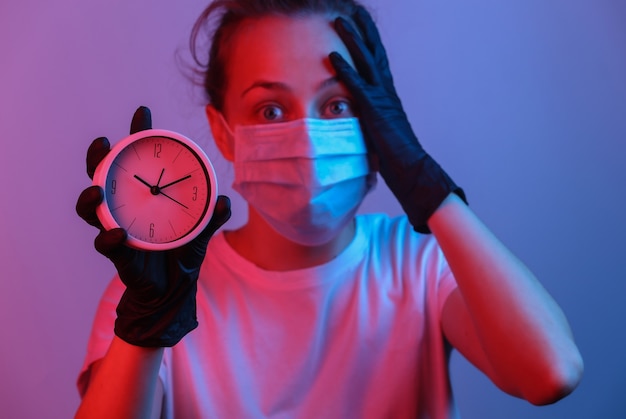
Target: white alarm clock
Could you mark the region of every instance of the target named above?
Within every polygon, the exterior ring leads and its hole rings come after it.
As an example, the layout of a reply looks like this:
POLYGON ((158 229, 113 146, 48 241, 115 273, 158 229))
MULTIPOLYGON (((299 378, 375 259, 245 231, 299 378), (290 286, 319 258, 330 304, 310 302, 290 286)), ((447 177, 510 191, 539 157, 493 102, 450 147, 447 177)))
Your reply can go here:
POLYGON ((99 220, 107 230, 120 227, 128 232, 127 244, 132 247, 145 250, 166 250, 182 246, 197 236, 209 224, 217 199, 217 182, 212 164, 202 149, 190 139, 178 133, 165 130, 151 129, 134 133, 115 144, 95 170, 93 182, 104 190, 104 199, 96 210, 99 220))

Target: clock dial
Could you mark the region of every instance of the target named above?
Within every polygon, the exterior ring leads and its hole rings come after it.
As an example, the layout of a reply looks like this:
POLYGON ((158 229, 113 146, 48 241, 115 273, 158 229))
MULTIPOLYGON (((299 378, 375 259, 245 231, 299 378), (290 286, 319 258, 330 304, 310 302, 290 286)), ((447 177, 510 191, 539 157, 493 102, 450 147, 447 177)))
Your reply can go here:
POLYGON ((99 182, 105 193, 104 205, 102 211, 103 224, 107 228, 121 227, 128 231, 130 246, 157 250, 179 246, 195 237, 207 223, 212 211, 216 193, 213 180, 214 175, 206 157, 201 151, 195 149, 189 144, 166 135, 153 135, 158 130, 151 130, 152 135, 141 136, 134 133, 132 141, 127 141, 117 150, 112 150, 106 174, 99 182), (105 220, 110 216, 114 220, 114 225, 106 225, 105 220))

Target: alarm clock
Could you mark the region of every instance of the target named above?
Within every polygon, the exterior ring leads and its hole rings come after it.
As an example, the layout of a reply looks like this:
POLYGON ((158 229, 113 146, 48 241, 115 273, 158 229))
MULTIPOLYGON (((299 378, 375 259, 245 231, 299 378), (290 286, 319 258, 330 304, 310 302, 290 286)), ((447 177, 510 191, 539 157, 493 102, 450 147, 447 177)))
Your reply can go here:
POLYGON ((127 245, 137 249, 157 251, 180 247, 194 239, 209 224, 217 199, 217 183, 214 169, 206 154, 195 142, 181 134, 167 130, 149 129, 132 134, 114 145, 95 170, 93 184, 102 187, 105 197, 96 210, 97 216, 105 229, 124 228, 128 234, 127 245))

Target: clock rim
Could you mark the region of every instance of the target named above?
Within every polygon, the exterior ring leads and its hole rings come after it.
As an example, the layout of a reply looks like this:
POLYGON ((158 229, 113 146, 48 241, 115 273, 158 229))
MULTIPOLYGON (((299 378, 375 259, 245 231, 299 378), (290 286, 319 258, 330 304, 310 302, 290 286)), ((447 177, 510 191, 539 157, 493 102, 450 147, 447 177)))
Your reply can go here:
POLYGON ((169 250, 183 246, 198 236, 207 226, 214 212, 218 194, 217 180, 214 168, 208 156, 200 146, 188 137, 175 131, 160 129, 148 129, 131 134, 113 145, 105 157, 96 167, 93 178, 93 185, 98 186, 102 189, 103 195, 102 202, 96 207, 96 213, 103 227, 107 230, 121 227, 112 214, 106 198, 106 181, 112 165, 116 157, 131 144, 144 138, 153 137, 164 137, 177 141, 190 148, 197 156, 203 165, 207 176, 210 189, 208 199, 207 208, 202 217, 193 229, 185 235, 169 242, 161 243, 148 242, 134 237, 129 232, 125 244, 135 249, 153 251, 169 250))

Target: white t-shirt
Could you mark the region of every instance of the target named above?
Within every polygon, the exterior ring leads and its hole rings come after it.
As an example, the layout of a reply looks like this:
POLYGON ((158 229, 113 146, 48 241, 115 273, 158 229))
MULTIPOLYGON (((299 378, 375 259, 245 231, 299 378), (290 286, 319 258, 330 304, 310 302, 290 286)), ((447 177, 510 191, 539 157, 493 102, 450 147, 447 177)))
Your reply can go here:
MULTIPOLYGON (((336 258, 322 266, 286 272, 264 271, 237 254, 227 243, 221 232, 212 238, 200 276, 197 299, 199 327, 172 348, 166 348, 160 375, 165 391, 164 418, 448 418, 457 416, 451 392, 448 371, 449 348, 442 334, 440 316, 443 303, 457 286, 434 236, 415 233, 405 217, 391 218, 384 215, 363 215, 357 217, 356 235, 350 245, 336 258)), ((89 364, 104 356, 112 338, 116 306, 125 287, 116 277, 105 293, 98 309, 83 369, 78 381, 79 391, 84 392, 89 364)))

